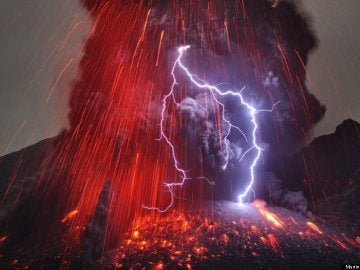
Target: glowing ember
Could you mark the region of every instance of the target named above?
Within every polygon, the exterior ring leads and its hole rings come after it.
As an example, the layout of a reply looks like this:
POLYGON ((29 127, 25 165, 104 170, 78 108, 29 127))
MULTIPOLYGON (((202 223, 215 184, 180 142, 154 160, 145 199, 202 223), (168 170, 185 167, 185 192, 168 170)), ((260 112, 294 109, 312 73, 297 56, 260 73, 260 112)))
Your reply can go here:
POLYGON ((322 234, 323 233, 314 223, 310 222, 306 222, 306 225, 319 234, 322 234))
POLYGON ((276 239, 275 235, 271 234, 268 234, 268 240, 269 244, 273 250, 278 250, 279 248, 279 244, 277 238, 276 239))
POLYGON ((346 250, 348 249, 346 245, 341 241, 339 240, 334 241, 342 248, 346 250))
POLYGON ((269 222, 273 225, 278 228, 282 228, 283 224, 281 220, 273 213, 267 210, 265 202, 259 201, 257 200, 253 202, 252 205, 256 207, 261 215, 269 222))
POLYGON ((355 238, 355 240, 360 246, 360 236, 359 236, 355 238))
MULTIPOLYGON (((267 222, 273 225, 272 221, 265 220, 253 212, 246 210, 238 214, 238 218, 233 216, 228 217, 221 212, 216 211, 210 215, 211 211, 177 211, 173 209, 164 214, 149 215, 135 221, 131 231, 127 237, 132 238, 134 231, 139 232, 139 238, 131 241, 124 240, 117 255, 117 262, 122 265, 122 269, 132 268, 138 262, 143 268, 152 268, 153 258, 160 256, 165 269, 171 269, 175 268, 188 269, 190 264, 195 270, 197 266, 209 265, 209 268, 216 267, 221 268, 220 263, 229 259, 229 262, 234 263, 234 258, 247 261, 250 255, 254 258, 261 258, 265 255, 272 257, 280 263, 291 259, 295 249, 308 249, 310 245, 314 245, 310 254, 313 254, 312 261, 320 255, 316 250, 321 249, 326 257, 331 250, 340 250, 354 254, 344 243, 347 237, 346 235, 333 235, 324 232, 316 237, 310 231, 298 232, 306 226, 314 231, 310 224, 314 224, 302 218, 291 216, 296 222, 291 221, 279 231, 277 226, 266 226, 267 222), (188 230, 182 229, 185 223, 188 230), (133 258, 139 258, 136 262, 133 258)), ((264 203, 256 201, 257 209, 265 208, 264 203)), ((285 212, 284 217, 288 216, 289 212, 285 212)), ((279 219, 280 212, 275 216, 279 219)), ((154 262, 154 266, 160 262, 154 262)))
POLYGON ((160 262, 161 263, 159 263, 155 266, 154 270, 160 270, 164 269, 164 264, 160 262))
POLYGON ((133 236, 134 239, 138 239, 139 237, 139 231, 134 231, 132 236, 133 236))
POLYGON ((0 246, 4 244, 3 243, 7 240, 8 236, 0 236, 0 246))
POLYGON ((61 220, 61 223, 64 223, 72 219, 78 214, 78 210, 74 210, 70 212, 61 220))

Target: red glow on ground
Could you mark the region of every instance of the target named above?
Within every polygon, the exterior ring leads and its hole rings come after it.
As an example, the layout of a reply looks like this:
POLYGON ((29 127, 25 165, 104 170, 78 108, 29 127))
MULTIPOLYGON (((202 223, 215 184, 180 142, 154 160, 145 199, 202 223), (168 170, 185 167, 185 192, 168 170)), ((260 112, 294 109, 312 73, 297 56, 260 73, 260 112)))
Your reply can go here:
POLYGON ((256 208, 263 217, 270 223, 274 226, 278 228, 282 228, 283 224, 283 223, 275 214, 271 212, 266 209, 266 203, 258 200, 255 201, 251 204, 256 207, 256 208))
POLYGON ((318 228, 319 227, 314 224, 315 223, 310 222, 306 222, 306 225, 319 234, 320 234, 324 233, 318 228))
POLYGON ((271 234, 268 234, 268 242, 272 249, 276 251, 277 250, 278 250, 280 246, 279 245, 278 241, 275 235, 271 234))

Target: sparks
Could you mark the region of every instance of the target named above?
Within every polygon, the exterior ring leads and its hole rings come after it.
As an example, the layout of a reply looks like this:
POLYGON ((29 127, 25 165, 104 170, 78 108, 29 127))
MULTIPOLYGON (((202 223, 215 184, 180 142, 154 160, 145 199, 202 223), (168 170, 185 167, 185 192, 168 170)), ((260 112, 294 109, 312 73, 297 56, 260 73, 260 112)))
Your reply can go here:
POLYGON ((310 222, 306 222, 306 225, 319 234, 323 234, 323 232, 313 223, 309 221, 310 222))
MULTIPOLYGON (((245 89, 245 85, 240 91, 224 90, 219 89, 217 86, 212 85, 201 79, 196 75, 191 73, 187 67, 183 64, 181 60, 184 54, 190 47, 190 45, 178 47, 178 55, 172 67, 171 74, 173 81, 169 92, 162 98, 162 105, 160 127, 160 136, 159 140, 163 139, 170 148, 175 168, 180 174, 180 182, 164 182, 164 184, 170 194, 170 203, 163 209, 156 207, 151 207, 143 205, 144 208, 161 212, 165 212, 172 207, 174 200, 174 187, 183 186, 186 180, 190 179, 187 175, 185 169, 181 167, 176 155, 174 146, 167 135, 164 128, 165 120, 165 115, 169 100, 172 99, 174 103, 178 105, 174 94, 175 88, 178 83, 175 73, 176 68, 180 69, 193 84, 200 89, 204 89, 209 91, 216 104, 220 106, 222 110, 221 117, 228 127, 225 136, 225 161, 222 167, 223 171, 226 169, 229 161, 229 150, 230 146, 228 138, 233 128, 240 133, 248 143, 250 141, 242 130, 225 117, 225 105, 219 101, 218 96, 232 96, 238 98, 240 104, 246 108, 250 116, 252 126, 251 141, 252 146, 242 154, 240 161, 249 153, 256 150, 256 154, 249 168, 250 178, 243 192, 238 196, 239 202, 242 206, 246 197, 252 189, 254 181, 255 175, 254 171, 263 149, 258 144, 256 136, 258 128, 256 114, 260 112, 272 112, 275 107, 280 101, 276 102, 271 109, 265 110, 258 110, 249 103, 245 101, 242 95, 242 91, 245 89)), ((214 183, 204 177, 198 177, 198 179, 204 179, 214 186, 214 183)))
POLYGON ((72 211, 67 214, 61 221, 61 223, 64 223, 72 219, 78 214, 78 210, 76 209, 72 211))
POLYGON ((252 204, 266 220, 277 228, 281 228, 283 227, 283 223, 276 214, 266 209, 266 203, 262 201, 255 200, 252 204))

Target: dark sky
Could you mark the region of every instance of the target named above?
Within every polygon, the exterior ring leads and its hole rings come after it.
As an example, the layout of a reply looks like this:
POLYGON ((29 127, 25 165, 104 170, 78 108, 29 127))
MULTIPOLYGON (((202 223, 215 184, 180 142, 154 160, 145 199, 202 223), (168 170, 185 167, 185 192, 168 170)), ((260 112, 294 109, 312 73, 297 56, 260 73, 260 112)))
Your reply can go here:
POLYGON ((352 118, 360 122, 360 37, 359 33, 360 21, 360 0, 303 0, 302 3, 303 8, 310 17, 319 40, 319 47, 310 57, 310 62, 308 68, 308 84, 309 88, 318 98, 323 103, 327 105, 327 111, 324 118, 316 127, 314 131, 315 135, 327 134, 333 132, 335 127, 346 118, 352 118))
MULTIPOLYGON (((90 19, 76 0, 1 0, 0 5, 0 127, 0 156, 34 143, 42 139, 57 135, 67 124, 67 98, 77 71, 77 67, 82 55, 82 43, 90 28, 90 19)), ((360 0, 304 0, 296 1, 312 20, 314 28, 320 41, 319 47, 310 57, 308 80, 309 88, 327 108, 326 116, 313 132, 315 136, 332 132, 343 119, 350 118, 360 121, 360 93, 357 85, 360 80, 360 37, 359 33, 360 19, 360 0)))

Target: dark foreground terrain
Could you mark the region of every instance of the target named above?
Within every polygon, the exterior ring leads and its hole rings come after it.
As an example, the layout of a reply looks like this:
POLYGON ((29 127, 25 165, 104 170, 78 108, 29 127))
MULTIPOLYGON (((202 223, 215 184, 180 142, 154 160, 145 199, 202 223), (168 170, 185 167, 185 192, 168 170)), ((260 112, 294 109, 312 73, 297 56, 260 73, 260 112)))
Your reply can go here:
POLYGON ((340 230, 319 221, 311 221, 286 209, 280 208, 267 208, 262 201, 257 201, 251 205, 241 206, 235 203, 225 202, 210 204, 206 210, 181 213, 176 211, 160 216, 153 217, 149 216, 138 220, 120 248, 116 252, 116 264, 121 269, 266 269, 340 269, 340 264, 359 262, 360 254, 360 239, 359 228, 354 227, 340 230))
POLYGON ((282 175, 282 183, 286 188, 303 191, 309 199, 309 209, 314 214, 300 213, 281 207, 269 206, 261 200, 242 206, 237 203, 225 201, 211 202, 196 202, 184 201, 182 211, 175 207, 163 214, 150 211, 146 211, 135 219, 125 235, 121 236, 122 241, 115 247, 108 250, 101 249, 106 230, 107 202, 110 187, 105 185, 96 210, 90 224, 85 228, 79 228, 79 237, 75 244, 67 245, 68 230, 71 225, 71 215, 55 222, 59 225, 45 228, 51 234, 34 233, 30 225, 31 217, 18 219, 17 216, 25 216, 32 211, 34 202, 33 191, 41 172, 41 164, 46 160, 48 151, 52 151, 57 143, 61 143, 61 137, 50 139, 4 157, 0 158, 0 190, 1 194, 0 217, 0 269, 340 269, 340 264, 351 263, 360 263, 359 181, 359 124, 348 120, 338 127, 335 133, 315 139, 311 144, 290 158, 282 175), (311 198, 309 187, 318 192, 316 201, 311 198), (303 178, 311 179, 312 186, 304 184, 303 178), (317 166, 304 166, 314 164, 317 166))

